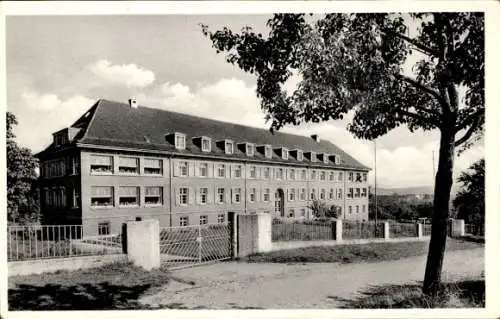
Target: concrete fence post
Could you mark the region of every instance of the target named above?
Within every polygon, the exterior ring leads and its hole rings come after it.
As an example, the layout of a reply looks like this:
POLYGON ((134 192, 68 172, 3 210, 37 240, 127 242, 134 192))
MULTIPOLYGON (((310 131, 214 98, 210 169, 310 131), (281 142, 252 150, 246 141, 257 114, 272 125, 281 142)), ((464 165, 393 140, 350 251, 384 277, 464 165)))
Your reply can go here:
POLYGON ((342 241, 342 237, 343 227, 342 220, 338 219, 332 223, 332 230, 333 240, 340 241, 342 241))
POLYGON ((235 212, 228 212, 228 224, 230 228, 231 236, 231 258, 234 259, 238 256, 237 251, 238 253, 238 214, 235 212))
POLYGON ((422 238, 423 236, 423 225, 424 224, 418 223, 416 225, 416 230, 417 236, 418 238, 422 238))
POLYGON ((135 221, 127 222, 125 227, 126 231, 127 248, 128 260, 132 262, 134 265, 139 266, 147 270, 160 267, 160 237, 159 220, 144 220, 142 221, 135 221))
POLYGON ((460 219, 453 219, 452 222, 451 232, 453 237, 458 238, 456 237, 461 237, 465 236, 465 224, 464 220, 460 219))
POLYGON ((390 232, 389 228, 390 226, 389 222, 384 222, 383 225, 384 239, 389 239, 390 237, 390 232))

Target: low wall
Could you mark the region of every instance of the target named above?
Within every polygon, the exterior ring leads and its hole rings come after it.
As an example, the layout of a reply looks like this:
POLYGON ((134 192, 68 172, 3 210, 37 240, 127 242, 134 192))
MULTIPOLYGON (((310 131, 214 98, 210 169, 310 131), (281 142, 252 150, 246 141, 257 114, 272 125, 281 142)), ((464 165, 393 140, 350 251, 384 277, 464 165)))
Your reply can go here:
POLYGON ((54 272, 60 270, 75 270, 85 268, 99 267, 106 264, 116 262, 127 261, 127 254, 117 254, 115 255, 88 256, 52 259, 47 259, 29 260, 8 262, 8 276, 39 274, 47 272, 54 272))

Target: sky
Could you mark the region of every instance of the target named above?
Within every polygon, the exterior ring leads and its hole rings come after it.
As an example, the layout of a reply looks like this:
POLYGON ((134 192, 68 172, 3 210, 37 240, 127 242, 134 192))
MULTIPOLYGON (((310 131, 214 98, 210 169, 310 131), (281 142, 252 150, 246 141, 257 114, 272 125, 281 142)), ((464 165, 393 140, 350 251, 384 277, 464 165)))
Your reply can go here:
MULTIPOLYGON (((266 32, 265 23, 271 15, 238 15, 65 16, 7 16, 6 21, 7 94, 7 109, 16 115, 19 123, 15 131, 18 143, 37 153, 51 142, 53 132, 70 125, 100 98, 126 102, 132 96, 137 98, 140 105, 159 108, 257 127, 268 128, 255 93, 256 78, 227 63, 224 56, 216 53, 209 40, 202 35, 199 23, 207 24, 213 30, 226 26, 239 31, 243 25, 252 25, 257 32, 266 32)), ((434 182, 433 169, 433 151, 436 169, 438 155, 439 135, 437 131, 410 133, 404 125, 377 139, 377 186, 382 187, 399 187, 432 186, 434 182)), ((367 166, 374 168, 374 142, 356 139, 346 129, 350 116, 344 120, 284 127, 283 131, 308 136, 314 133, 332 142, 367 166)), ((484 155, 484 144, 479 144, 462 154, 455 162, 455 176, 484 155)), ((374 170, 369 175, 369 181, 373 184, 374 176, 374 170)), ((293 89, 294 82, 288 84, 293 89)))

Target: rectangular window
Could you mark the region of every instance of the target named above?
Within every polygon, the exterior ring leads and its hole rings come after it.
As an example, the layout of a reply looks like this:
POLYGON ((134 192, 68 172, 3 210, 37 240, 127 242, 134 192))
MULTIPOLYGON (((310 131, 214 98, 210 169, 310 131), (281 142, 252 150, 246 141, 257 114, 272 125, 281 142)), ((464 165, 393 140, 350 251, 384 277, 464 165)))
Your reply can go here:
POLYGON ((363 173, 363 181, 366 182, 367 180, 367 173, 363 173))
POLYGON ((250 178, 256 178, 256 167, 254 166, 250 166, 250 178))
POLYGON ((326 180, 326 172, 325 171, 321 171, 320 176, 320 180, 326 180))
POLYGON ((321 189, 320 198, 321 200, 325 200, 326 198, 326 191, 325 189, 321 189))
POLYGON ((360 196, 364 197, 367 197, 367 188, 363 188, 362 191, 362 195, 360 196))
POLYGON ((289 153, 288 149, 284 148, 282 148, 282 159, 284 160, 288 160, 289 154, 289 153))
POLYGON ((359 211, 359 205, 356 205, 356 212, 358 215, 359 211))
POLYGON ((104 222, 102 223, 98 223, 98 235, 109 235, 110 233, 110 223, 108 222, 104 222))
POLYGON ((269 167, 265 167, 263 170, 264 173, 263 174, 265 179, 269 179, 270 175, 270 169, 269 167))
POLYGON ((315 152, 311 152, 311 162, 316 162, 317 160, 316 154, 315 152))
POLYGON ((290 169, 289 172, 289 179, 291 180, 295 180, 295 169, 290 169))
POLYGON ((342 190, 343 189, 339 188, 337 190, 337 199, 342 199, 342 190))
POLYGON ((202 151, 205 152, 211 152, 211 142, 210 138, 203 137, 202 140, 202 151))
POLYGON ((316 170, 312 170, 311 173, 311 180, 315 180, 316 178, 316 170))
POLYGON ((217 188, 217 203, 219 203, 220 204, 225 202, 225 189, 223 188, 217 188))
POLYGON ((236 188, 234 189, 233 190, 233 203, 240 203, 241 201, 241 190, 240 188, 236 188))
POLYGON ((362 211, 363 213, 366 212, 366 205, 362 205, 362 211))
POLYGON ((295 201, 295 190, 296 189, 293 188, 289 189, 289 201, 295 201))
POLYGON ((119 187, 119 205, 122 206, 138 206, 139 204, 139 187, 131 187, 128 186, 124 187, 119 187))
POLYGON ((310 200, 315 200, 316 198, 316 191, 317 190, 313 189, 312 188, 310 196, 310 200))
POLYGON ((334 198, 334 190, 335 189, 331 188, 329 194, 329 200, 333 200, 334 198))
POLYGON ((118 163, 119 162, 118 170, 120 173, 133 174, 138 174, 139 172, 139 158, 133 157, 119 157, 118 163))
POLYGON ((185 149, 186 145, 186 136, 183 134, 176 133, 175 136, 175 148, 180 149, 185 149))
POLYGON ((352 206, 348 206, 348 213, 351 214, 352 214, 352 206))
POLYGON ((295 214, 294 209, 290 209, 289 212, 289 216, 290 218, 294 218, 295 216, 295 214))
POLYGON ((199 166, 199 176, 202 177, 207 177, 208 175, 208 163, 200 163, 199 166))
POLYGON ((208 188, 200 188, 199 191, 199 203, 201 204, 205 204, 207 203, 208 195, 208 188))
POLYGON ((241 178, 242 173, 242 169, 241 165, 235 165, 234 168, 234 178, 241 178))
POLYGON ((338 174, 338 179, 339 181, 343 181, 343 174, 344 173, 340 172, 338 174))
POLYGON ((225 177, 225 173, 226 169, 225 168, 225 164, 218 164, 217 169, 217 176, 221 178, 224 178, 225 177))
POLYGON ((329 162, 329 155, 326 153, 324 153, 323 156, 323 160, 324 164, 328 164, 329 162))
POLYGON ((218 214, 217 217, 217 223, 224 223, 225 221, 225 214, 218 214))
POLYGON ((355 197, 355 198, 359 198, 360 196, 360 188, 356 188, 355 197))
POLYGON ((349 191, 347 195, 347 198, 353 198, 354 192, 353 188, 349 188, 349 191))
POLYGON ((188 164, 190 164, 186 161, 183 161, 179 162, 179 175, 184 177, 188 176, 188 164))
POLYGON ((94 207, 108 207, 113 206, 113 196, 114 198, 113 192, 113 187, 111 186, 94 186, 92 187, 91 188, 91 206, 94 207))
POLYGON ((145 205, 151 206, 162 205, 163 199, 163 187, 154 187, 150 186, 152 187, 145 187, 145 195, 144 202, 145 200, 145 205))
POLYGON ((232 141, 226 140, 224 144, 225 149, 225 153, 229 155, 233 154, 234 150, 234 145, 232 141))
POLYGON ((305 217, 306 215, 306 210, 302 208, 300 211, 301 215, 301 217, 305 217))
POLYGON ((160 159, 151 159, 147 158, 143 160, 144 162, 144 174, 149 175, 162 175, 163 173, 163 161, 160 159))
POLYGON ((329 179, 330 181, 334 181, 334 172, 330 172, 329 175, 329 179))
POLYGON ((256 188, 251 188, 249 194, 249 201, 251 202, 255 202, 256 200, 256 188))
POLYGON ((113 158, 112 156, 92 155, 91 156, 91 165, 90 167, 91 173, 105 174, 109 174, 113 173, 113 158))
POLYGON ((79 208, 80 206, 80 194, 78 189, 74 188, 73 190, 72 207, 75 208, 79 208))
POLYGON ((187 205, 188 201, 188 188, 184 187, 181 187, 179 190, 179 204, 183 205, 187 205))
POLYGON ((306 199, 306 190, 307 189, 303 188, 301 190, 300 196, 300 200, 305 201, 306 199))
POLYGON ((266 145, 264 149, 265 151, 265 157, 268 158, 272 158, 272 147, 270 145, 266 145))
POLYGON ((348 181, 353 181, 354 177, 354 175, 351 171, 348 176, 348 181))
POLYGON ((44 188, 44 191, 45 203, 47 206, 51 206, 52 202, 51 204, 51 197, 50 192, 48 188, 44 188))
POLYGON ((199 221, 200 225, 203 225, 208 223, 208 216, 206 215, 202 215, 199 217, 199 221))
POLYGON ((246 146, 246 152, 247 156, 254 156, 254 144, 250 143, 247 143, 246 146))
POLYGON ((304 168, 301 172, 301 180, 306 180, 306 175, 307 173, 305 169, 304 168))
POLYGON ((188 226, 189 224, 189 220, 187 216, 181 216, 179 220, 179 225, 182 226, 188 226))
POLYGON ((283 168, 278 168, 276 169, 275 170, 275 177, 278 181, 279 180, 283 179, 283 168))
POLYGON ((362 174, 360 173, 356 173, 356 182, 362 182, 362 174))
POLYGON ((59 188, 60 196, 60 203, 59 207, 63 207, 63 208, 67 206, 67 201, 66 190, 64 186, 63 186, 59 188))
POLYGON ((297 152, 297 160, 299 161, 303 161, 303 151, 299 150, 297 152))
POLYGON ((263 194, 263 201, 265 202, 269 202, 270 200, 270 190, 269 188, 265 188, 263 194))
POLYGON ((80 161, 79 157, 73 157, 72 160, 72 174, 74 175, 78 175, 80 172, 80 161))

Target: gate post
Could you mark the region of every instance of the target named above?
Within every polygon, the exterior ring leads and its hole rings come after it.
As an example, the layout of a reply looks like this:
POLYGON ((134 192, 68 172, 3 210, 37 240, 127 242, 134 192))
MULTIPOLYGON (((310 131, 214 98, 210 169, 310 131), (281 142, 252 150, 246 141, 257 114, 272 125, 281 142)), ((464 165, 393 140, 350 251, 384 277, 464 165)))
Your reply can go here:
POLYGON ((160 257, 159 220, 145 220, 143 221, 137 221, 127 222, 126 227, 126 234, 128 259, 138 266, 142 267, 147 270, 151 270, 160 266, 160 257))
POLYGON ((236 259, 238 255, 238 214, 235 212, 228 212, 228 225, 230 230, 231 256, 232 259, 236 259))

